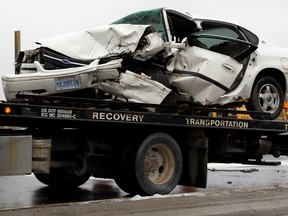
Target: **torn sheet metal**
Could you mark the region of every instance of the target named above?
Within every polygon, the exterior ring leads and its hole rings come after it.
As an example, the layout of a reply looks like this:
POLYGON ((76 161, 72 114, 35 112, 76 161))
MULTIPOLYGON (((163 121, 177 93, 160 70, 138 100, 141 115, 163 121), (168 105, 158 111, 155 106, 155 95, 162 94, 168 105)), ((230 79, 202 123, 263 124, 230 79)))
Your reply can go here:
POLYGON ((220 105, 222 105, 234 102, 239 102, 243 101, 243 98, 245 98, 245 95, 249 94, 249 86, 245 83, 241 91, 233 91, 226 94, 222 95, 216 103, 220 105))
MULTIPOLYGON (((127 53, 128 54, 135 52, 139 42, 142 37, 154 32, 155 33, 154 29, 148 25, 117 24, 118 25, 109 25, 83 31, 80 31, 50 38, 36 42, 38 44, 44 47, 46 47, 70 57, 77 59, 87 60, 103 58, 127 53)), ((147 37, 152 40, 148 46, 142 47, 142 57, 148 56, 149 57, 155 55, 159 50, 163 49, 163 44, 159 42, 160 40, 153 34, 147 37)), ((141 56, 141 49, 136 54, 141 56)))
POLYGON ((121 73, 119 80, 112 81, 108 80, 99 83, 99 89, 112 95, 115 95, 118 99, 131 102, 145 103, 154 104, 160 104, 171 91, 171 90, 160 83, 151 79, 151 78, 143 74, 140 75, 130 71, 126 71, 125 73, 121 73))
POLYGON ((152 32, 154 33, 151 33, 146 36, 145 37, 147 41, 147 44, 143 47, 141 49, 137 49, 133 54, 133 57, 136 59, 142 60, 144 61, 151 58, 156 54, 162 50, 164 49, 164 42, 161 38, 157 32, 152 32))
POLYGON ((180 49, 175 53, 175 57, 167 66, 168 71, 175 71, 167 74, 167 76, 171 85, 177 87, 180 91, 191 94, 195 102, 199 102, 203 105, 209 105, 215 103, 230 87, 243 66, 239 63, 230 57, 201 48, 195 46, 184 49, 180 49), (185 74, 177 73, 177 69, 187 72, 185 74), (201 77, 195 76, 195 72, 202 76, 201 77), (204 80, 206 76, 208 80, 204 80))

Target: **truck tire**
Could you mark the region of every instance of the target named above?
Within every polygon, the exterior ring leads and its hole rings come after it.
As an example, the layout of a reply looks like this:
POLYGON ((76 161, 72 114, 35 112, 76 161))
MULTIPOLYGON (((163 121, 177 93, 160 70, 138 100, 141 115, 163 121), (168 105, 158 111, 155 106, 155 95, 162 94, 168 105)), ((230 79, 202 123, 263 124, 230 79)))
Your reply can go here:
POLYGON ((136 186, 135 181, 134 168, 133 161, 135 161, 135 147, 136 143, 131 142, 124 148, 120 150, 118 150, 114 156, 113 167, 114 180, 118 187, 125 192, 131 195, 136 195, 138 190, 137 189, 137 184, 136 186))
POLYGON ((135 171, 137 182, 139 185, 139 194, 142 195, 165 194, 170 193, 178 184, 180 180, 182 174, 183 162, 181 149, 177 143, 172 137, 167 134, 163 133, 154 133, 146 138, 141 144, 138 149, 136 153, 135 164, 135 171))
POLYGON ((34 173, 34 175, 40 182, 44 184, 52 187, 63 188, 74 188, 82 185, 86 182, 87 182, 90 177, 90 174, 77 175, 72 172, 70 172, 66 169, 58 168, 51 169, 49 174, 39 173, 34 173))
POLYGON ((182 174, 183 162, 181 149, 175 140, 167 134, 163 133, 154 133, 144 139, 140 145, 128 145, 122 159, 121 171, 122 175, 116 175, 115 181, 121 189, 129 193, 142 195, 167 194, 171 192, 178 184, 182 174))

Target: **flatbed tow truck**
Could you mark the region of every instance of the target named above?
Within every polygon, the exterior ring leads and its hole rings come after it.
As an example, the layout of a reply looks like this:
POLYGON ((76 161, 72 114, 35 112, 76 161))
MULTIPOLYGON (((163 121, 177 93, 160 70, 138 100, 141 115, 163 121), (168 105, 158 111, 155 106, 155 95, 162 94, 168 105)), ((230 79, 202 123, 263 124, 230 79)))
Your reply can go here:
POLYGON ((241 119, 234 117, 238 114, 252 114, 247 111, 227 109, 145 104, 118 101, 81 98, 73 98, 57 96, 38 96, 20 95, 13 102, 5 101, 0 102, 0 175, 23 175, 33 173, 39 181, 52 187, 76 187, 82 185, 91 177, 114 179, 118 186, 127 193, 144 195, 165 194, 170 192, 178 185, 182 185, 205 188, 207 181, 207 163, 211 162, 232 163, 254 163, 265 164, 262 156, 268 154, 278 157, 282 155, 288 156, 288 146, 287 142, 288 122, 279 120, 241 119))

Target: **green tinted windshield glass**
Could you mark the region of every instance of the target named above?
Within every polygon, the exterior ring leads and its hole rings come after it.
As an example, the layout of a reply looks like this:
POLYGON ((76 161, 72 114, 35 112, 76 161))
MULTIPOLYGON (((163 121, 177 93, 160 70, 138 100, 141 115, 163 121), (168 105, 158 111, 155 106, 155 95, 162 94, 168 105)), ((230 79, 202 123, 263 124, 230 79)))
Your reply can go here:
POLYGON ((167 37, 165 29, 164 21, 161 8, 158 9, 157 9, 142 11, 136 12, 126 16, 110 24, 128 24, 147 25, 151 25, 161 36, 163 40, 166 40, 167 37))

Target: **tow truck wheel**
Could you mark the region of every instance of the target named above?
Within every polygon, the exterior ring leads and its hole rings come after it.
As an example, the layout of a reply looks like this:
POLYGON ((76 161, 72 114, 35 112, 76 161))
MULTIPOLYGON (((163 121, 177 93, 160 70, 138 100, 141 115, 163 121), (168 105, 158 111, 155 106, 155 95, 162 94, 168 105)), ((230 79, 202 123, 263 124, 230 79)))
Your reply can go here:
POLYGON ((80 186, 83 184, 89 179, 91 175, 91 170, 88 168, 90 167, 88 163, 92 161, 85 159, 81 154, 76 154, 73 159, 73 161, 77 163, 79 165, 75 167, 63 167, 59 168, 50 167, 50 173, 46 174, 47 173, 34 173, 35 177, 42 183, 52 187, 71 188, 80 186))
POLYGON ((116 184, 124 191, 131 194, 139 194, 143 196, 157 194, 167 194, 173 190, 179 183, 182 172, 183 163, 182 158, 182 153, 180 148, 176 141, 170 136, 164 133, 154 133, 143 140, 140 144, 129 144, 126 149, 118 166, 119 170, 117 175, 115 177, 116 184))
POLYGON ((182 153, 180 148, 176 141, 170 136, 166 134, 162 133, 156 133, 147 137, 141 144, 137 151, 135 161, 135 171, 137 182, 139 185, 139 194, 144 195, 162 194, 166 194, 170 192, 178 185, 182 172, 183 162, 182 157, 182 153))
POLYGON ((118 187, 125 192, 130 194, 131 195, 136 195, 137 193, 137 187, 135 183, 134 167, 133 162, 134 160, 135 162, 135 157, 132 156, 135 155, 134 147, 137 143, 131 142, 124 148, 118 151, 116 155, 112 158, 116 159, 114 161, 114 171, 113 169, 114 175, 114 180, 118 187))
POLYGON ((66 169, 62 168, 51 168, 49 174, 39 173, 34 173, 35 177, 42 183, 52 187, 71 188, 77 187, 83 185, 90 178, 90 174, 84 174, 79 176, 73 173, 74 172, 70 172, 66 169))
POLYGON ((71 188, 80 186, 84 184, 90 177, 90 173, 89 175, 87 174, 79 176, 72 173, 68 172, 64 169, 58 169, 60 168, 56 169, 51 169, 49 174, 39 173, 34 173, 35 177, 42 183, 52 187, 58 187, 71 188))

